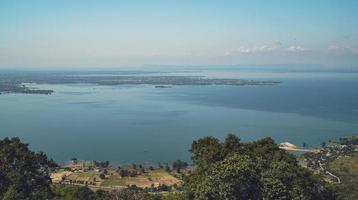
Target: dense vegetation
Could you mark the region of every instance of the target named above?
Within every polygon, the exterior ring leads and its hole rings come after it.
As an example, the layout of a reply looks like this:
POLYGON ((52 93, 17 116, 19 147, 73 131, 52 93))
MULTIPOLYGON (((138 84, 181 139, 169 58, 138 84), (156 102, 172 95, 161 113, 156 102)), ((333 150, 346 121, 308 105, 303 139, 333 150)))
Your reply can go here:
MULTIPOLYGON (((272 139, 268 138, 248 143, 242 143, 239 138, 234 135, 228 135, 224 142, 212 137, 206 137, 193 142, 191 149, 192 157, 195 167, 192 173, 184 178, 184 190, 165 195, 151 194, 135 187, 130 188, 120 191, 110 192, 98 191, 94 192, 87 188, 68 185, 52 185, 49 176, 49 171, 54 164, 42 153, 34 153, 29 150, 27 145, 20 142, 18 138, 0 140, 0 199, 9 200, 22 199, 26 200, 39 199, 55 199, 76 200, 85 199, 89 200, 106 199, 126 199, 130 200, 151 199, 197 199, 201 200, 240 199, 334 199, 334 195, 319 178, 314 176, 307 170, 298 165, 295 157, 278 148, 272 139)), ((188 164, 177 161, 174 166, 179 170, 188 164)))
POLYGON ((249 143, 241 143, 239 138, 234 135, 228 135, 224 142, 220 143, 218 139, 211 137, 203 138, 193 142, 191 151, 193 160, 196 165, 196 171, 185 180, 189 199, 276 199, 329 199, 333 198, 331 192, 325 188, 323 183, 321 182, 308 171, 297 164, 295 157, 278 148, 272 139, 268 138, 249 143))
POLYGON ((20 138, 14 138, 10 139, 6 138, 4 140, 0 140, 0 199, 6 200, 21 199, 43 199, 48 198, 51 193, 50 187, 51 181, 49 176, 50 168, 53 167, 53 162, 48 160, 45 154, 31 152, 26 144, 21 143, 20 138))

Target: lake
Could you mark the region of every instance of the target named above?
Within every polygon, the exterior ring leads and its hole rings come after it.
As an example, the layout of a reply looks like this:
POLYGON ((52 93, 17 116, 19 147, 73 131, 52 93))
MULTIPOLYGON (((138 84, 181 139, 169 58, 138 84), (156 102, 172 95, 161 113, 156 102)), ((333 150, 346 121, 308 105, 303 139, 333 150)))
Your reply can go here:
POLYGON ((273 137, 277 143, 286 141, 299 145, 303 143, 314 146, 328 140, 358 133, 358 72, 323 72, 288 71, 272 70, 224 69, 217 68, 213 69, 203 69, 154 72, 150 75, 164 74, 173 75, 201 75, 212 77, 242 78, 260 80, 279 80, 281 84, 269 86, 176 86, 170 88, 156 88, 152 85, 128 85, 104 86, 85 84, 40 85, 28 84, 32 87, 50 89, 56 91, 51 95, 23 94, 0 94, 0 138, 17 136, 29 144, 33 150, 42 150, 55 160, 59 162, 67 161, 74 157, 85 160, 108 160, 114 164, 122 164, 134 162, 141 163, 147 162, 152 164, 170 162, 177 159, 190 160, 189 150, 192 141, 205 136, 214 136, 222 139, 229 133, 236 133, 244 142, 266 137, 273 137))

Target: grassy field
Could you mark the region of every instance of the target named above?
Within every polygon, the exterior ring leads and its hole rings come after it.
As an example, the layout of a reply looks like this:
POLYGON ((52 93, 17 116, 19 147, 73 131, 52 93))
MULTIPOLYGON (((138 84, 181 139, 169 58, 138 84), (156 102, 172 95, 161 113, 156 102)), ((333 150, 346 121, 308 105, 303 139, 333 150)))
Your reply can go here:
POLYGON ((358 153, 356 153, 349 156, 346 156, 340 157, 336 159, 329 164, 329 169, 334 173, 343 179, 343 181, 349 181, 352 179, 358 180, 358 153))
POLYGON ((78 172, 75 174, 79 177, 92 177, 96 175, 96 173, 92 172, 78 172))
POLYGON ((328 167, 329 170, 336 175, 341 178, 342 183, 333 185, 334 190, 335 190, 338 195, 337 199, 352 200, 356 200, 358 196, 358 153, 354 153, 349 156, 343 156, 338 158, 331 162, 330 163, 328 167))
POLYGON ((167 171, 163 170, 152 170, 145 174, 145 176, 153 178, 159 178, 169 176, 171 176, 167 171))
POLYGON ((138 187, 142 187, 142 188, 154 186, 163 185, 161 184, 170 185, 179 184, 181 181, 170 174, 164 170, 154 170, 138 176, 136 177, 126 177, 122 178, 119 176, 111 176, 104 180, 101 185, 104 186, 120 186, 135 185, 138 187))
POLYGON ((51 177, 54 182, 60 182, 65 174, 67 180, 73 181, 77 183, 83 184, 87 183, 92 185, 110 187, 122 186, 135 185, 142 188, 154 186, 156 187, 160 185, 164 185, 171 186, 175 184, 179 185, 183 182, 166 171, 162 169, 158 169, 156 170, 150 170, 142 174, 135 177, 120 177, 118 174, 106 175, 106 178, 104 179, 99 178, 99 173, 93 171, 81 172, 67 172, 62 170, 52 174, 51 177))
POLYGON ((126 186, 126 182, 124 178, 122 178, 119 176, 111 176, 109 177, 102 182, 101 186, 126 186))

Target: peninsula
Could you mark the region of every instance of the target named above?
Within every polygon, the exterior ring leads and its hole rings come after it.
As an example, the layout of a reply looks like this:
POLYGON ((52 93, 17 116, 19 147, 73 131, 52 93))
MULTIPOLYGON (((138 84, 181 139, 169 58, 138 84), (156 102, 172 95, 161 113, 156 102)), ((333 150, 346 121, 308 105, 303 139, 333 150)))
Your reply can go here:
POLYGON ((45 90, 33 89, 25 86, 24 83, 49 84, 87 84, 110 85, 152 85, 158 88, 170 88, 171 86, 188 85, 196 86, 197 85, 216 85, 239 86, 265 86, 278 84, 281 82, 275 81, 263 81, 243 79, 227 78, 208 78, 204 76, 157 76, 143 75, 142 73, 136 74, 121 73, 119 72, 111 74, 102 72, 98 74, 94 73, 88 73, 82 72, 78 73, 70 72, 56 72, 48 73, 40 71, 34 72, 24 72, 0 73, 0 93, 21 93, 44 94, 51 94, 54 90, 45 90))

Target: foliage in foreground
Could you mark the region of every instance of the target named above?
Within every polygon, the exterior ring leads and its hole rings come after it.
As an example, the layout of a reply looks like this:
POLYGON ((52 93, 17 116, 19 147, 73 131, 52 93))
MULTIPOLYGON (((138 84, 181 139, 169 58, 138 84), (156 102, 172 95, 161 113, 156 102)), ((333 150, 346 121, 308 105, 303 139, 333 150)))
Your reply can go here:
POLYGON ((4 140, 0 140, 0 199, 7 200, 19 199, 26 200, 45 199, 51 197, 51 192, 50 188, 51 180, 49 176, 49 170, 53 163, 47 159, 46 155, 42 153, 35 153, 30 151, 27 144, 22 144, 19 138, 14 138, 10 139, 6 138, 4 140))
POLYGON ((95 192, 91 191, 89 188, 70 185, 54 185, 53 187, 54 195, 53 200, 160 200, 162 199, 160 195, 151 194, 137 188, 130 188, 119 191, 106 192, 106 191, 99 190, 95 192))
POLYGON ((308 171, 298 165, 294 157, 279 149, 272 139, 268 138, 249 143, 242 143, 239 138, 233 135, 228 135, 224 142, 212 137, 206 137, 193 142, 191 150, 192 156, 195 166, 193 173, 185 178, 184 191, 160 196, 155 194, 151 194, 137 188, 132 188, 114 192, 108 192, 100 191, 94 192, 87 188, 67 185, 52 185, 49 176, 49 170, 53 164, 41 153, 34 153, 29 150, 26 144, 21 143, 18 138, 0 140, 0 199, 7 200, 23 199, 28 200, 36 199, 75 200, 97 200, 101 199, 108 200, 156 200, 163 199, 168 200, 172 199, 176 200, 195 199, 201 200, 240 199, 325 199, 333 199, 332 193, 315 177, 308 171))
POLYGON ((222 144, 217 138, 209 137, 203 138, 193 142, 191 151, 192 153, 192 158, 196 165, 196 170, 185 181, 188 194, 190 199, 210 200, 211 199, 316 199, 334 199, 333 195, 318 178, 314 177, 309 171, 299 166, 294 157, 279 149, 272 139, 268 138, 249 143, 241 143, 239 138, 234 135, 229 135, 222 144))
POLYGON ((82 187, 70 185, 53 185, 52 188, 53 195, 52 199, 55 200, 101 200, 105 199, 110 196, 107 192, 101 191, 94 192, 87 187, 82 187))

